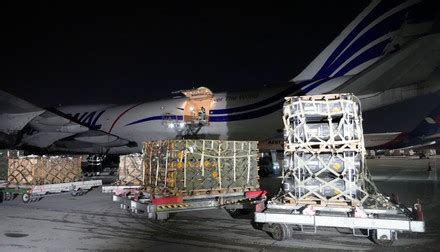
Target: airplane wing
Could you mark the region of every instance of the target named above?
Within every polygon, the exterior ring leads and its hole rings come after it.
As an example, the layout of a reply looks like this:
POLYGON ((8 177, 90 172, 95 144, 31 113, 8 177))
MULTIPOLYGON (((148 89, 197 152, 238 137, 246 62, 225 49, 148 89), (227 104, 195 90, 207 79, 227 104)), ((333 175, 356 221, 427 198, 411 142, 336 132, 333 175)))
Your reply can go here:
POLYGON ((100 130, 93 129, 77 120, 69 117, 65 114, 55 109, 44 109, 37 106, 3 91, 0 91, 0 145, 11 148, 21 148, 30 146, 45 149, 49 149, 53 146, 74 146, 78 149, 88 148, 90 150, 95 150, 100 153, 111 147, 117 147, 129 145, 134 143, 127 140, 100 130))
POLYGON ((396 143, 400 143, 404 137, 404 133, 400 132, 390 132, 388 133, 376 133, 364 134, 365 147, 368 149, 379 148, 388 148, 388 146, 392 146, 396 144, 396 143))
POLYGON ((409 134, 400 132, 392 132, 390 133, 378 133, 364 134, 365 147, 368 149, 394 149, 398 150, 417 149, 421 149, 431 147, 437 143, 436 141, 430 138, 419 139, 416 143, 409 138, 409 134))
POLYGON ((435 72, 440 64, 440 34, 433 34, 415 40, 407 45, 384 57, 360 73, 355 76, 333 91, 334 92, 346 92, 355 93, 358 95, 369 94, 384 91, 386 90, 420 83, 420 81, 428 80, 431 75, 435 72))
POLYGON ((11 135, 16 133, 23 129, 26 124, 35 117, 45 112, 45 110, 37 107, 32 104, 20 99, 0 90, 0 134, 6 137, 6 135, 11 135))
POLYGON ((397 149, 399 150, 410 150, 408 149, 415 150, 424 149, 429 148, 433 146, 438 142, 434 141, 431 141, 430 142, 426 142, 426 143, 420 144, 409 146, 404 147, 402 148, 397 149))

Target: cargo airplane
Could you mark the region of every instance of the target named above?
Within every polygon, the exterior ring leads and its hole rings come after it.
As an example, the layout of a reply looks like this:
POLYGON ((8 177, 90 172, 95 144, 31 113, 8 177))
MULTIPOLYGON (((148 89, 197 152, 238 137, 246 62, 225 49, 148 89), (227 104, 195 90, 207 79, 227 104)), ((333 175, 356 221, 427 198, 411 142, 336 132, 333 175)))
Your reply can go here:
MULTIPOLYGON (((297 76, 285 84, 240 92, 213 93, 207 88, 203 87, 181 91, 179 98, 127 105, 108 105, 66 106, 44 109, 5 92, 0 91, 0 144, 6 148, 28 149, 35 152, 48 153, 64 153, 117 154, 141 152, 142 141, 191 137, 202 137, 212 139, 247 140, 260 140, 275 139, 281 135, 283 127, 281 117, 283 103, 286 96, 321 94, 328 93, 353 93, 361 99, 363 113, 372 113, 386 106, 394 106, 416 99, 424 101, 433 96, 438 99, 440 75, 439 67, 440 53, 440 34, 435 33, 432 20, 427 20, 420 12, 427 4, 419 0, 397 1, 378 1, 374 0, 297 76)), ((385 132, 405 125, 396 123, 404 117, 408 121, 407 125, 415 125, 439 104, 426 103, 424 109, 415 114, 389 113, 382 119, 364 122, 367 133, 370 125, 382 124, 379 132, 385 132), (384 124, 385 118, 391 122, 384 124)))

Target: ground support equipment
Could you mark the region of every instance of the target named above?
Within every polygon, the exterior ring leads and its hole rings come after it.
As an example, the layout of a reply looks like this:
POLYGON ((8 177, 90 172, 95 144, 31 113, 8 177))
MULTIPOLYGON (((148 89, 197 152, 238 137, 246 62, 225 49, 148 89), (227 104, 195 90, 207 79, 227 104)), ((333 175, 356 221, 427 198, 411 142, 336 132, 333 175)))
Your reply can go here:
POLYGON ((120 203, 121 208, 129 210, 134 213, 145 213, 149 219, 160 220, 165 220, 169 218, 171 214, 182 212, 202 210, 224 208, 233 216, 246 210, 250 212, 263 209, 266 198, 266 191, 255 191, 241 192, 213 195, 204 195, 180 197, 176 196, 161 197, 142 192, 135 189, 123 189, 115 192, 112 201, 120 203))
POLYGON ((64 183, 55 184, 35 185, 22 185, 24 186, 7 185, 1 188, 0 189, 0 195, 1 199, 0 202, 5 201, 11 200, 17 197, 17 196, 21 196, 23 202, 26 203, 37 201, 44 197, 52 196, 57 195, 64 193, 69 193, 73 196, 80 196, 86 193, 93 188, 103 185, 101 180, 91 180, 89 181, 84 181, 64 183))

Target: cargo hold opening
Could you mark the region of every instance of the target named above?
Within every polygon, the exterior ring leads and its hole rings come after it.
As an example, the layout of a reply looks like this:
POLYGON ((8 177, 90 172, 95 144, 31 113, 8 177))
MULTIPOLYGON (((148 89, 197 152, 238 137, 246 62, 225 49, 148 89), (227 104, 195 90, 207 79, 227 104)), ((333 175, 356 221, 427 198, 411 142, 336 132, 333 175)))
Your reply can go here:
POLYGON ((183 121, 187 124, 198 124, 209 125, 209 116, 211 108, 213 104, 213 94, 211 90, 205 87, 199 87, 199 88, 188 90, 180 91, 189 99, 185 102, 184 107, 183 114, 183 121))

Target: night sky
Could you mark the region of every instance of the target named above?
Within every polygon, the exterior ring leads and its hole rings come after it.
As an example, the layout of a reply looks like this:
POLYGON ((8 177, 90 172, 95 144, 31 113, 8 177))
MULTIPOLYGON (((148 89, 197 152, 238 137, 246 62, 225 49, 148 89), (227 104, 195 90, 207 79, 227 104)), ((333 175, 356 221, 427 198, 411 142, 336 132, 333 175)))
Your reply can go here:
POLYGON ((239 90, 261 87, 266 84, 288 81, 301 71, 321 50, 325 48, 360 11, 367 5, 370 1, 294 1, 289 5, 270 5, 267 1, 260 5, 255 4, 212 9, 199 4, 186 5, 152 6, 127 5, 120 2, 92 6, 88 3, 67 5, 62 0, 49 4, 29 5, 21 1, 9 6, 3 5, 1 9, 1 88, 22 98, 41 106, 93 103, 129 103, 171 97, 171 91, 206 85, 214 91, 239 90))

